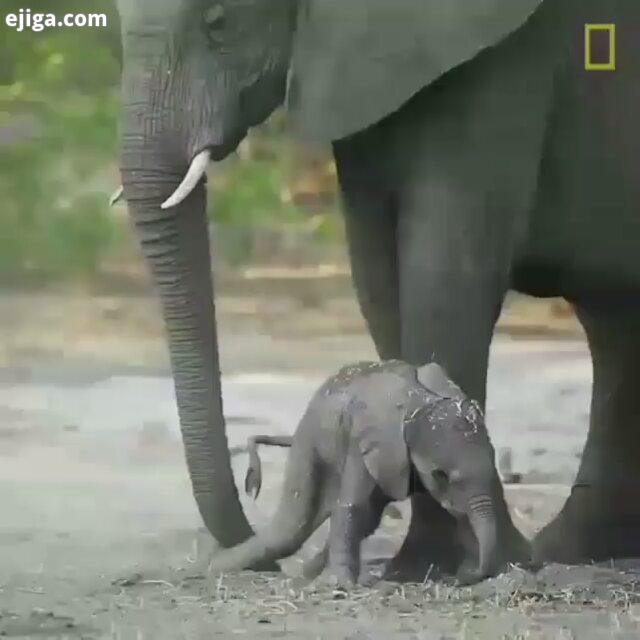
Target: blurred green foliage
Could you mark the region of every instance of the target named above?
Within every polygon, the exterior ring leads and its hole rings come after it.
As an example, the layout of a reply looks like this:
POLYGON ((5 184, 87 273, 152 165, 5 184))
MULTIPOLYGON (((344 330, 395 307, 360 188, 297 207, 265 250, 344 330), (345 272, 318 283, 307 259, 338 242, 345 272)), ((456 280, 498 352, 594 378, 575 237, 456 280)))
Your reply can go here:
MULTIPOLYGON (((120 64, 119 23, 113 0, 101 0, 1 0, 0 23, 0 279, 5 282, 75 275, 91 276, 122 238, 123 226, 107 205, 108 194, 117 186, 117 129, 120 64), (25 30, 19 33, 3 24, 6 15, 28 5, 32 12, 88 12, 107 13, 109 28, 25 30)), ((225 163, 212 182, 216 194, 210 200, 210 215, 219 224, 244 228, 285 223, 308 225, 310 217, 289 198, 283 196, 294 160, 281 118, 275 118, 252 135, 245 152, 225 163)), ((315 211, 314 233, 319 237, 332 237, 335 225, 326 223, 327 217, 315 211)), ((233 261, 251 259, 250 241, 243 252, 233 261)))
POLYGON ((24 2, 3 0, 0 39, 0 200, 0 276, 5 280, 79 273, 91 274, 97 269, 100 259, 115 239, 116 232, 105 203, 102 176, 115 155, 118 80, 120 67, 117 17, 112 4, 97 0, 59 0, 53 8, 51 2, 34 0, 28 3, 32 11, 57 12, 94 11, 108 13, 111 29, 50 29, 39 32, 11 30, 4 25, 4 16, 25 6, 24 2))

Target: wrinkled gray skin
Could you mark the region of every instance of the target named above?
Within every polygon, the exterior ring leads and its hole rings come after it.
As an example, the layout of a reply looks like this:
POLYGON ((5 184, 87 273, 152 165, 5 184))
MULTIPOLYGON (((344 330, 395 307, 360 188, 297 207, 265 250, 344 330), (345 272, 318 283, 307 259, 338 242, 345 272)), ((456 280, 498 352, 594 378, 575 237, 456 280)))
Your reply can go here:
POLYGON ((266 2, 238 2, 233 24, 241 23, 248 33, 260 33, 264 28, 269 33, 239 53, 215 44, 219 18, 205 11, 217 3, 158 0, 120 1, 124 54, 121 170, 125 195, 144 254, 150 266, 160 296, 167 329, 177 402, 187 461, 197 504, 208 529, 222 546, 229 546, 250 536, 252 532, 241 507, 233 479, 222 410, 219 363, 203 182, 182 205, 163 211, 159 205, 172 193, 186 172, 192 157, 203 148, 211 149, 213 159, 222 159, 235 149, 250 127, 265 119, 283 99, 289 53, 283 43, 290 40, 293 17, 280 0, 275 1, 281 10, 274 12, 266 2))
MULTIPOLYGON (((333 144, 343 201, 355 289, 379 355, 420 365, 435 357, 470 396, 484 404, 488 355, 495 322, 509 288, 537 296, 561 296, 573 302, 587 333, 593 357, 594 379, 590 431, 573 492, 562 512, 536 539, 539 556, 563 562, 640 555, 640 405, 637 401, 640 372, 640 281, 637 159, 640 155, 639 127, 640 5, 636 0, 420 0, 299 0, 265 0, 119 0, 124 48, 121 174, 130 212, 162 302, 187 461, 197 503, 205 523, 222 546, 234 545, 252 535, 233 484, 223 416, 203 181, 179 206, 164 210, 159 205, 174 192, 197 153, 208 148, 214 161, 228 156, 250 128, 285 100, 293 122, 303 133, 333 144), (585 73, 583 57, 584 23, 616 23, 619 65, 615 73, 585 73)), ((410 531, 397 567, 416 567, 416 552, 438 546, 426 543, 437 519, 444 529, 454 526, 444 509, 434 514, 427 500, 415 497, 410 531)), ((431 562, 446 562, 452 550, 441 548, 431 562)))
MULTIPOLYGON (((494 464, 494 454, 479 407, 448 379, 443 370, 434 362, 419 369, 398 361, 379 363, 360 363, 345 367, 322 386, 313 397, 293 437, 279 506, 270 524, 253 537, 234 548, 223 550, 211 560, 214 572, 237 570, 286 557, 296 552, 314 530, 330 517, 329 572, 340 585, 355 584, 360 574, 360 545, 377 527, 384 509, 388 503, 420 492, 444 507, 457 523, 459 543, 464 547, 458 574, 466 582, 479 580, 495 574, 508 556, 528 560, 528 544, 514 526, 507 511, 501 486, 494 464)), ((287 437, 269 443, 287 445, 287 437)))

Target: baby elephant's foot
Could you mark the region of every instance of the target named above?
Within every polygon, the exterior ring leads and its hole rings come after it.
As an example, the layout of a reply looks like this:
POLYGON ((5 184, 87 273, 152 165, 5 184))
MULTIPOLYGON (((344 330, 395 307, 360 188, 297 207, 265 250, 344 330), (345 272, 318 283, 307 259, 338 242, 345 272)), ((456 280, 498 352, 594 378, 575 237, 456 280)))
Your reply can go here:
POLYGON ((369 588, 373 587, 383 579, 387 568, 383 565, 381 566, 377 566, 371 567, 362 573, 359 579, 359 584, 364 587, 369 588))
POLYGON ((250 567, 249 567, 251 571, 261 572, 278 573, 282 571, 281 567, 277 562, 268 560, 264 560, 258 562, 250 567))
POLYGON ((460 586, 466 586, 475 584, 489 577, 488 575, 482 575, 479 569, 477 560, 470 557, 466 557, 456 572, 456 578, 460 586))
POLYGON ((353 589, 357 584, 357 576, 355 571, 347 567, 332 567, 323 573, 317 580, 319 583, 328 587, 347 591, 353 589))

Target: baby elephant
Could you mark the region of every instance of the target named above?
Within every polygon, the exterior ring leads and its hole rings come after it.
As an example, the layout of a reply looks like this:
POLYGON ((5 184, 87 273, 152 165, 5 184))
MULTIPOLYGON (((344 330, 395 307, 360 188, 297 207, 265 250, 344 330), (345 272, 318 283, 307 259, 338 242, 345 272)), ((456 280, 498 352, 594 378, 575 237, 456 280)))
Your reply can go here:
MULTIPOLYGON (((361 363, 343 368, 315 393, 292 439, 281 499, 275 515, 265 529, 235 547, 222 550, 213 558, 213 570, 219 572, 242 569, 264 561, 274 561, 294 554, 315 530, 330 516, 329 570, 340 585, 354 584, 360 573, 360 545, 377 528, 384 508, 389 502, 404 499, 414 493, 427 491, 457 520, 459 540, 465 554, 458 575, 466 582, 476 581, 495 574, 507 559, 527 562, 530 546, 511 522, 494 462, 494 454, 479 406, 462 392, 435 362, 418 368, 399 361, 361 363)), ((247 487, 259 491, 259 460, 252 444, 252 459, 247 487)), ((287 446, 290 439, 267 439, 258 437, 257 442, 287 446)))

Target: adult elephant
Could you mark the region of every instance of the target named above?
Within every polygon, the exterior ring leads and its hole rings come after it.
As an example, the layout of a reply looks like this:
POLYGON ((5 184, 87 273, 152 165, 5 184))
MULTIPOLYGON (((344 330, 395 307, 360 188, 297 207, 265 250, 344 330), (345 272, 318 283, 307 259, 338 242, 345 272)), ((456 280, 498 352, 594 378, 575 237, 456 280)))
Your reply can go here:
MULTIPOLYGON (((635 400, 640 370, 640 281, 637 159, 640 139, 634 115, 640 105, 640 48, 634 42, 640 32, 638 0, 181 0, 119 0, 124 42, 122 169, 124 193, 163 304, 186 456, 197 502, 207 527, 224 547, 246 539, 251 531, 240 506, 230 466, 221 401, 219 364, 202 178, 208 161, 225 158, 246 134, 285 99, 292 119, 304 136, 332 142, 342 189, 355 289, 380 356, 420 364, 435 357, 470 395, 484 401, 489 345, 504 296, 510 288, 538 296, 563 296, 575 304, 589 338, 595 371, 590 432, 573 493, 561 513, 538 537, 537 548, 542 557, 563 560, 640 555, 640 404, 635 400), (614 73, 585 73, 583 35, 585 23, 618 23, 618 70, 614 73)), ((412 543, 430 534, 420 524, 433 518, 417 502, 403 557, 411 557, 412 543)), ((440 526, 451 525, 441 512, 440 526)))

